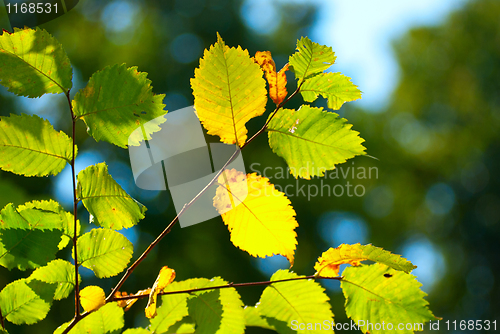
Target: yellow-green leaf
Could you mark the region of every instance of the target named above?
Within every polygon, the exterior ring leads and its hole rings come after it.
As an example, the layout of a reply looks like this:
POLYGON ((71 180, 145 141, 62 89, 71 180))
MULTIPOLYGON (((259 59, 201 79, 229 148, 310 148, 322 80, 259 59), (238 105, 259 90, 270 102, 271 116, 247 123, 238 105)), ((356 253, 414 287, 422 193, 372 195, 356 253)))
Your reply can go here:
POLYGON ((358 136, 358 132, 351 129, 352 125, 346 123, 346 119, 340 118, 335 113, 327 112, 322 109, 303 105, 297 110, 283 109, 278 112, 268 125, 269 139, 269 144, 272 150, 279 156, 285 159, 293 176, 308 179, 314 176, 324 176, 325 171, 334 169, 336 165, 344 162, 357 155, 364 155, 365 148, 360 144, 365 140, 358 136))
POLYGON ((127 145, 138 146, 144 140, 143 133, 150 139, 152 133, 160 130, 159 125, 167 120, 162 116, 166 114, 163 102, 164 95, 156 95, 152 92, 151 81, 146 77, 147 73, 137 71, 137 67, 127 68, 125 64, 109 66, 93 74, 86 87, 76 94, 73 101, 73 105, 75 116, 84 120, 89 134, 97 141, 104 140, 125 149, 127 145), (142 126, 144 130, 133 134, 134 130, 142 126))
POLYGON ((88 286, 81 290, 80 291, 80 302, 83 308, 87 312, 91 312, 96 310, 105 305, 105 293, 103 289, 98 286, 88 286))
POLYGON ((7 88, 11 92, 18 95, 30 97, 39 97, 46 93, 63 93, 69 90, 72 86, 72 70, 70 62, 60 43, 46 31, 37 27, 36 29, 22 29, 14 28, 14 33, 9 33, 5 29, 0 37, 0 83, 7 88))
POLYGON ((29 116, 24 114, 20 115, 11 114, 11 117, 4 116, 0 117, 0 168, 7 171, 26 176, 37 176, 56 175, 65 167, 66 163, 71 161, 72 155, 72 141, 63 131, 57 132, 48 121, 41 118, 35 115, 29 116))
POLYGON ((312 76, 322 72, 330 67, 334 63, 336 58, 335 54, 330 47, 313 42, 307 37, 303 37, 297 41, 297 52, 290 56, 289 60, 290 68, 294 73, 300 84, 304 80, 312 76))
MULTIPOLYGON (((124 311, 114 302, 108 303, 79 321, 69 332, 69 334, 89 334, 87 333, 96 334, 119 333, 124 324, 124 311)), ((64 330, 69 326, 69 321, 59 327, 54 332, 54 334, 62 334, 64 330)))
MULTIPOLYGON (((257 305, 256 309, 261 318, 265 320, 267 324, 274 327, 278 333, 283 334, 287 333, 314 334, 333 333, 333 315, 329 301, 329 298, 319 283, 312 280, 297 280, 275 283, 265 288, 257 305), (322 323, 321 328, 316 327, 308 328, 307 324, 313 324, 322 323), (325 327, 327 323, 329 328, 325 327)), ((300 277, 298 275, 287 270, 278 270, 271 278, 271 281, 300 277)), ((254 326, 260 326, 259 322, 254 322, 254 326)), ((264 328, 268 328, 265 324, 264 328)))
POLYGON ((156 308, 157 297, 158 293, 164 290, 166 286, 168 286, 175 278, 175 271, 167 266, 163 266, 161 270, 151 289, 149 296, 148 303, 145 310, 146 317, 150 319, 155 317, 157 315, 156 308))
POLYGON ((198 117, 209 134, 219 136, 222 142, 241 146, 245 143, 247 136, 247 131, 245 124, 251 119, 264 113, 267 100, 267 94, 262 70, 250 57, 247 50, 240 49, 242 47, 232 48, 227 47, 222 39, 218 34, 218 41, 209 50, 205 50, 204 55, 200 62, 199 68, 195 69, 195 76, 191 81, 194 98, 194 104, 198 117))
MULTIPOLYGON (((53 299, 60 300, 69 296, 75 285, 75 268, 73 264, 61 259, 57 259, 52 261, 45 266, 37 268, 30 276, 27 280, 37 280, 45 283, 52 284, 56 287, 54 294, 53 299)), ((80 275, 78 280, 81 281, 80 275)))
POLYGON ((77 196, 83 203, 91 215, 91 221, 99 226, 116 230, 133 226, 143 218, 147 208, 128 195, 112 177, 108 172, 107 164, 103 163, 87 167, 78 174, 77 196))
POLYGON ((132 256, 133 250, 133 245, 124 235, 112 230, 98 228, 100 229, 94 229, 78 238, 77 242, 78 258, 78 263, 93 271, 98 278, 110 277, 118 274, 125 269, 132 256))
POLYGON ((322 73, 307 79, 300 88, 300 91, 303 97, 306 102, 314 102, 318 98, 319 94, 328 100, 328 108, 335 110, 340 109, 343 103, 353 101, 361 98, 361 91, 350 80, 350 78, 338 73, 322 73))
POLYGON ((362 261, 368 260, 384 264, 394 269, 403 271, 409 273, 416 268, 412 263, 401 256, 371 245, 360 245, 359 243, 354 245, 342 244, 336 248, 331 248, 324 252, 317 262, 314 267, 317 276, 330 277, 336 277, 339 273, 339 268, 341 264, 350 264, 354 266, 359 266, 362 261))
POLYGON ((295 212, 289 199, 272 185, 267 178, 259 176, 255 173, 246 175, 233 169, 221 174, 218 181, 221 185, 217 188, 214 200, 214 205, 221 214, 223 221, 227 225, 231 235, 231 240, 234 245, 256 257, 265 257, 279 254, 285 256, 292 266, 294 261, 294 253, 297 242, 295 229, 298 225, 295 216, 295 212))
POLYGON ((424 298, 426 294, 419 289, 421 285, 413 275, 392 269, 383 264, 376 263, 372 265, 364 265, 357 267, 348 267, 344 270, 341 285, 346 300, 345 305, 347 316, 354 320, 363 333, 380 334, 392 331, 399 333, 412 333, 416 330, 422 330, 426 322, 437 319, 427 307, 428 303, 424 298), (380 326, 385 323, 385 330, 380 326), (408 323, 411 329, 405 327, 408 323), (368 323, 372 324, 371 328, 368 323))

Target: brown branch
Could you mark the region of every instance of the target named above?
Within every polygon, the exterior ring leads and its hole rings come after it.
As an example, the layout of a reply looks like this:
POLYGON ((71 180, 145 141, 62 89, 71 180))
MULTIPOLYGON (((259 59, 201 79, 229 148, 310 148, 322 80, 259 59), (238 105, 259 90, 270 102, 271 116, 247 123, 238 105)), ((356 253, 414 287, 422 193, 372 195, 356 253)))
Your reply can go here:
MULTIPOLYGON (((292 278, 278 280, 272 281, 250 282, 244 283, 229 283, 225 285, 214 286, 212 287, 197 288, 184 290, 161 292, 157 295, 166 295, 186 293, 190 294, 195 292, 228 288, 232 288, 254 286, 263 286, 270 285, 276 283, 299 280, 314 279, 327 279, 342 280, 342 276, 332 277, 326 277, 311 275, 307 276, 304 276, 292 278)), ((126 300, 135 299, 140 299, 149 297, 149 294, 143 294, 139 295, 133 295, 116 297, 112 298, 112 301, 126 300)))

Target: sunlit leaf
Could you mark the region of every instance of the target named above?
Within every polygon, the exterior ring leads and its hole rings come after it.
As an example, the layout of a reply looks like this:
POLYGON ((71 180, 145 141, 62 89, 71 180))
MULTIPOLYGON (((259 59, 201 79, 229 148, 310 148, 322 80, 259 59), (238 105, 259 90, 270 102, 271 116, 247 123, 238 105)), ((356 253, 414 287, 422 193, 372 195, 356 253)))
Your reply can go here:
POLYGON ((284 100, 287 95, 287 91, 286 87, 287 81, 285 73, 288 69, 288 63, 278 72, 276 70, 276 66, 270 51, 257 51, 255 57, 256 62, 259 64, 264 71, 269 87, 269 96, 277 106, 284 100))
POLYGON ((29 287, 25 279, 21 279, 8 284, 0 293, 0 308, 2 312, 2 316, 9 321, 15 324, 33 324, 45 318, 50 308, 50 303, 44 300, 29 287))
POLYGON ((401 256, 371 245, 360 245, 359 243, 352 245, 342 244, 336 248, 331 248, 324 252, 315 265, 316 275, 326 277, 336 277, 339 273, 339 268, 341 264, 350 264, 354 266, 359 266, 362 261, 368 260, 384 264, 394 269, 403 271, 409 273, 417 267, 401 256))
MULTIPOLYGON (((57 259, 52 261, 45 266, 37 268, 30 276, 27 280, 36 280, 55 285, 56 289, 54 294, 53 299, 60 300, 69 296, 75 285, 75 267, 67 261, 61 259, 57 259)), ((81 281, 81 277, 79 275, 79 281, 81 281)))
POLYGON ((245 306, 244 310, 246 327, 259 327, 276 331, 276 328, 268 323, 266 319, 260 315, 257 309, 257 306, 254 307, 250 306, 245 306))
MULTIPOLYGON (((94 334, 118 333, 124 327, 124 311, 114 302, 112 303, 108 303, 78 322, 69 332, 69 334, 85 334, 89 333, 94 334)), ((53 334, 62 334, 64 330, 68 327, 69 323, 65 323, 55 330, 53 334)))
MULTIPOLYGON (((290 333, 291 326, 295 321, 299 324, 315 323, 328 324, 333 324, 333 315, 329 301, 329 299, 321 285, 313 280, 298 280, 294 281, 280 282, 266 287, 261 296, 256 308, 261 317, 266 320, 267 324, 274 327, 278 333, 290 333)), ((287 270, 279 270, 271 276, 271 281, 299 277, 298 275, 287 270)), ((324 327, 310 330, 297 328, 296 333, 333 333, 333 330, 328 330, 324 327)), ((253 325, 260 325, 256 321, 253 325)))
POLYGON ((77 242, 78 258, 78 263, 87 268, 92 270, 98 278, 110 277, 118 274, 125 269, 132 256, 133 250, 133 246, 131 242, 121 234, 111 229, 94 229, 78 238, 77 242))
POLYGON ((269 134, 269 144, 272 150, 279 156, 285 159, 294 177, 309 179, 313 176, 324 176, 325 171, 334 169, 336 164, 340 164, 357 155, 365 155, 364 148, 361 144, 364 140, 358 136, 358 132, 351 129, 352 125, 346 123, 346 119, 340 118, 335 113, 327 112, 322 109, 303 105, 297 110, 284 109, 279 111, 269 124, 267 130, 269 134))
POLYGON ((87 167, 78 174, 77 196, 83 203, 91 215, 91 221, 99 226, 116 230, 133 226, 139 221, 144 218, 146 207, 141 204, 128 195, 112 177, 108 172, 107 164, 103 163, 87 167))
POLYGON ((46 264, 55 258, 55 254, 58 250, 58 244, 60 243, 62 234, 62 227, 61 216, 53 212, 34 209, 30 209, 16 210, 12 204, 8 204, 0 213, 0 264, 10 270, 15 267, 21 270, 32 269, 46 264))
POLYGON ((214 206, 221 214, 223 221, 227 225, 231 235, 231 241, 236 246, 256 257, 265 257, 279 254, 285 256, 292 266, 294 261, 294 253, 297 242, 295 229, 298 225, 295 219, 295 212, 289 199, 272 185, 267 178, 259 176, 255 173, 246 175, 233 169, 221 174, 218 181, 221 185, 217 188, 214 200, 214 206), (243 196, 248 192, 247 197, 243 196))
POLYGON ((353 101, 361 98, 361 91, 350 80, 350 78, 338 73, 322 73, 320 74, 305 80, 300 89, 301 94, 306 102, 314 102, 318 98, 319 94, 328 100, 328 108, 335 110, 340 109, 343 103, 353 101))
POLYGON ((383 264, 376 263, 372 265, 364 265, 357 267, 348 267, 344 270, 341 285, 346 300, 345 307, 347 315, 359 325, 365 324, 359 327, 362 332, 374 334, 388 332, 377 326, 367 327, 368 322, 375 324, 385 323, 385 329, 395 330, 399 333, 413 333, 413 330, 408 330, 404 325, 409 324, 423 324, 428 321, 437 319, 427 307, 428 303, 424 298, 426 294, 419 289, 421 285, 413 275, 392 269, 383 264), (399 324, 404 324, 403 328, 398 328, 399 324))
POLYGON ((151 334, 151 332, 144 328, 130 328, 126 330, 121 334, 151 334))
POLYGON ((240 49, 242 47, 232 48, 227 47, 222 39, 218 34, 218 41, 209 50, 205 50, 204 55, 200 62, 199 68, 195 69, 195 76, 191 81, 194 98, 194 104, 197 115, 209 134, 219 136, 223 143, 243 145, 247 137, 247 131, 245 124, 251 119, 264 113, 267 99, 265 84, 260 67, 250 57, 247 50, 240 49))
POLYGON ((329 68, 335 61, 336 57, 331 47, 329 47, 313 42, 307 37, 303 37, 297 41, 297 52, 292 55, 289 59, 290 69, 294 72, 296 77, 299 81, 299 85, 304 80, 329 68))
POLYGON ((165 114, 163 101, 164 95, 155 95, 152 91, 151 82, 147 77, 147 73, 137 71, 137 67, 127 68, 125 64, 109 66, 93 74, 86 87, 76 94, 73 101, 75 116, 84 120, 88 128, 88 133, 97 141, 104 140, 125 149, 129 145, 138 146, 144 140, 142 131, 130 137, 135 130, 143 126, 147 139, 151 139, 151 134, 160 130, 159 124, 165 122, 165 117, 159 117, 165 114))
MULTIPOLYGON (((177 294, 168 294, 162 296, 162 305, 157 309, 158 315, 151 322, 150 330, 156 334, 167 333, 171 333, 172 328, 184 318, 189 315, 192 320, 196 323, 196 332, 199 333, 235 334, 244 332, 244 319, 243 306, 238 293, 235 288, 224 288, 226 289, 208 290, 198 292, 177 294)), ((228 283, 217 277, 210 280, 202 278, 191 279, 180 282, 174 282, 165 288, 164 292, 174 291, 178 291, 224 285, 228 283)), ((178 333, 192 333, 190 324, 186 324, 174 332, 178 333)))
POLYGON ((148 303, 146 307, 145 312, 147 318, 153 318, 157 315, 156 308, 157 296, 159 292, 160 292, 175 279, 175 271, 167 266, 163 266, 161 270, 151 289, 149 296, 148 303))
POLYGON ((87 312, 91 312, 96 310, 105 305, 105 293, 103 289, 98 286, 88 286, 80 290, 80 302, 83 308, 87 312))
POLYGON ((65 167, 66 163, 71 161, 72 155, 72 141, 63 131, 57 132, 48 121, 41 118, 35 115, 29 116, 24 114, 20 115, 11 114, 11 117, 4 116, 0 117, 0 168, 7 171, 26 176, 37 176, 56 175, 65 167))
MULTIPOLYGON (((59 249, 62 249, 70 242, 74 235, 74 216, 70 213, 66 211, 62 208, 60 204, 52 200, 44 200, 40 201, 34 201, 26 203, 18 207, 17 209, 19 212, 25 209, 38 209, 46 211, 50 211, 55 213, 60 214, 63 231, 63 235, 60 242, 58 246, 59 249)), ((77 219, 77 237, 80 233, 80 223, 77 219)))
POLYGON ((68 91, 72 86, 72 69, 68 58, 60 43, 46 31, 40 28, 32 29, 22 29, 14 28, 14 33, 10 33, 4 30, 0 38, 0 83, 10 91, 18 95, 30 97, 39 97, 46 93, 62 93, 68 91))

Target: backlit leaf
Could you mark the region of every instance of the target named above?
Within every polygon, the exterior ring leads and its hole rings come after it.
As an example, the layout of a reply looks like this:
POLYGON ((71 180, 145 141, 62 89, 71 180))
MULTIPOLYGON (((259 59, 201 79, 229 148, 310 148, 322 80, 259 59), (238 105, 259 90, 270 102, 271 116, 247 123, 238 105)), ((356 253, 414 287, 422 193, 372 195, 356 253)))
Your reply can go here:
MULTIPOLYGON (((232 288, 224 288, 226 289, 208 290, 198 292, 177 294, 167 294, 162 296, 162 305, 157 309, 158 315, 151 320, 150 332, 151 331, 157 334, 166 333, 192 333, 190 324, 181 324, 177 330, 173 331, 177 324, 185 317, 189 315, 192 320, 196 323, 196 333, 238 334, 244 332, 244 320, 243 305, 236 289, 232 288)), ((203 278, 197 278, 179 282, 173 282, 165 288, 164 292, 188 290, 192 289, 223 285, 228 283, 217 277, 210 280, 203 278)))
POLYGON ((88 128, 88 133, 97 141, 104 140, 125 149, 129 145, 138 146, 144 140, 142 131, 130 137, 135 130, 143 126, 148 140, 152 133, 160 130, 159 124, 165 122, 165 117, 159 117, 165 114, 163 101, 164 95, 155 95, 152 91, 151 82, 147 77, 147 73, 137 71, 137 67, 127 68, 125 64, 109 66, 93 74, 86 87, 76 94, 73 101, 73 105, 75 116, 84 120, 88 128))
POLYGON ((91 215, 91 221, 99 226, 116 230, 133 226, 140 220, 144 218, 146 207, 141 204, 128 195, 112 177, 108 172, 107 164, 103 163, 87 167, 78 174, 77 196, 83 203, 91 215))
POLYGON ((269 87, 269 96, 277 106, 284 100, 287 95, 287 91, 286 87, 287 81, 285 73, 288 69, 288 63, 278 72, 276 72, 276 66, 270 51, 265 51, 263 52, 257 51, 255 57, 256 62, 259 64, 264 71, 269 87))
POLYGON ((426 294, 419 289, 421 285, 413 275, 392 269, 383 264, 376 263, 372 265, 364 265, 357 267, 348 267, 344 270, 341 285, 346 300, 345 307, 347 315, 355 321, 363 333, 386 333, 387 329, 398 330, 397 333, 412 333, 415 331, 406 329, 405 324, 423 324, 428 321, 437 319, 427 307, 428 303, 424 298, 426 294), (380 324, 385 323, 385 331, 379 326, 368 326, 368 322, 374 324, 380 324), (403 324, 403 328, 398 328, 399 324, 403 324))
POLYGON ((0 38, 0 83, 10 91, 18 95, 30 97, 39 97, 46 93, 63 93, 69 90, 72 86, 72 69, 68 58, 60 43, 46 31, 40 28, 32 29, 22 29, 14 28, 14 33, 10 33, 4 30, 0 38))
POLYGON ((29 116, 24 114, 20 115, 11 114, 11 117, 4 116, 0 117, 0 168, 7 171, 26 176, 37 176, 56 175, 65 167, 66 163, 71 161, 72 155, 72 141, 63 131, 57 132, 48 121, 41 118, 35 115, 29 116))
POLYGON ((12 204, 7 204, 0 213, 0 264, 10 270, 15 267, 21 270, 33 269, 46 264, 55 258, 55 254, 58 250, 58 245, 61 241, 62 231, 62 227, 61 216, 53 212, 34 209, 28 209, 16 210, 12 204))
POLYGON ((361 91, 350 80, 350 78, 338 73, 322 73, 320 74, 305 80, 304 84, 301 86, 300 91, 303 97, 306 102, 314 102, 318 98, 319 94, 328 100, 328 108, 335 110, 340 109, 343 103, 356 100, 361 98, 361 91))
POLYGON ((151 332, 144 328, 130 328, 126 330, 121 334, 151 334, 151 332))
MULTIPOLYGON (((108 303, 78 322, 69 332, 69 334, 79 334, 88 333, 95 334, 118 333, 124 327, 124 311, 114 302, 108 303)), ((69 322, 57 328, 54 334, 62 334, 69 324, 69 322)))
MULTIPOLYGON (((37 209, 54 212, 60 215, 63 231, 63 235, 60 242, 58 246, 59 249, 62 249, 70 242, 74 235, 74 215, 64 210, 60 205, 60 204, 52 200, 43 200, 41 201, 34 201, 26 203, 18 207, 18 211, 21 211, 25 209, 37 209)), ((80 223, 77 219, 77 237, 80 233, 80 223)))
POLYGON ((308 37, 302 37, 297 43, 297 52, 292 55, 289 59, 290 69, 294 72, 296 77, 299 81, 299 85, 304 80, 312 76, 322 72, 330 67, 335 61, 336 57, 331 47, 329 47, 313 42, 308 37))
POLYGON ((131 242, 121 234, 111 229, 94 229, 78 238, 77 242, 78 258, 79 264, 93 271, 98 278, 110 277, 118 274, 125 269, 132 256, 133 250, 133 246, 131 242))
POLYGON ((145 312, 147 318, 153 318, 157 315, 156 308, 157 296, 159 292, 160 292, 175 279, 175 271, 167 266, 163 266, 160 272, 152 287, 151 291, 149 295, 148 303, 146 307, 145 312))
POLYGON ((250 306, 245 306, 244 310, 246 327, 259 327, 268 329, 276 331, 276 328, 268 323, 266 319, 260 315, 257 309, 257 306, 254 307, 250 306))
POLYGON ((350 264, 354 266, 359 266, 362 261, 368 260, 384 264, 394 269, 403 271, 409 273, 417 267, 401 256, 371 245, 360 245, 359 243, 352 245, 342 244, 336 248, 331 248, 324 252, 315 265, 316 275, 326 277, 336 277, 339 273, 339 268, 341 264, 350 264))
POLYGON ((91 312, 96 310, 105 305, 105 293, 103 289, 97 286, 88 286, 81 290, 80 291, 80 302, 83 308, 87 312, 91 312))
POLYGON ((285 159, 294 177, 309 179, 313 176, 324 176, 325 171, 334 169, 336 164, 340 164, 357 155, 365 155, 364 148, 361 144, 364 140, 358 136, 358 132, 351 129, 352 125, 346 123, 346 119, 340 118, 335 113, 327 112, 322 109, 303 105, 297 110, 284 109, 279 111, 268 125, 269 139, 269 144, 272 150, 279 156, 285 159))
MULTIPOLYGON (((37 268, 30 276, 27 280, 36 280, 55 285, 56 289, 54 294, 53 299, 60 300, 69 296, 75 285, 75 267, 67 261, 61 259, 57 259, 52 261, 45 266, 37 268)), ((81 281, 80 275, 78 280, 81 281)))
POLYGON ((233 169, 221 174, 218 181, 221 185, 217 188, 214 200, 214 206, 221 214, 223 221, 227 225, 231 235, 231 240, 234 245, 256 257, 265 257, 279 254, 285 256, 292 266, 294 261, 294 253, 297 242, 295 229, 298 225, 295 219, 295 212, 289 199, 272 185, 267 178, 259 176, 255 173, 246 175, 233 169), (248 192, 246 198, 243 196, 248 192))
MULTIPOLYGON (((324 324, 327 322, 330 326, 333 322, 333 315, 329 301, 329 299, 321 285, 313 280, 299 280, 295 281, 291 281, 275 283, 265 288, 257 305, 256 308, 261 317, 270 325, 274 327, 278 333, 291 333, 291 327, 296 320, 297 324, 318 323, 324 324)), ((279 270, 271 276, 271 281, 299 277, 298 275, 287 270, 279 270)), ((333 330, 329 330, 323 327, 310 330, 297 328, 296 333, 333 333, 333 330)), ((259 325, 257 322, 253 325, 259 325)))
POLYGON ((50 303, 44 300, 29 287, 25 279, 20 279, 8 284, 0 293, 0 308, 2 312, 2 316, 9 321, 15 324, 33 324, 45 318, 50 308, 50 303))
POLYGON ((264 114, 267 98, 265 84, 260 67, 250 57, 247 50, 227 47, 222 39, 218 34, 218 41, 209 50, 205 50, 204 55, 200 62, 199 68, 195 69, 195 76, 191 81, 194 98, 194 105, 197 115, 209 134, 219 136, 224 143, 242 145, 246 142, 247 132, 245 125, 250 119, 264 114))

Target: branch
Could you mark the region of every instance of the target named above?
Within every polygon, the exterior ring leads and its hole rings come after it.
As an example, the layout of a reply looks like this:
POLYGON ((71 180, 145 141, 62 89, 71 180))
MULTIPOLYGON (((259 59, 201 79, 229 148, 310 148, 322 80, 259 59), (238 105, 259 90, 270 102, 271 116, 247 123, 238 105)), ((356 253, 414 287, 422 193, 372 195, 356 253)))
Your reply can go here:
MULTIPOLYGON (((270 285, 276 283, 299 280, 318 279, 326 279, 343 280, 342 276, 332 277, 326 277, 311 275, 307 276, 304 276, 292 278, 278 280, 272 281, 250 282, 244 283, 229 283, 225 285, 222 285, 210 287, 198 288, 183 290, 163 292, 158 293, 158 295, 169 295, 174 294, 189 293, 189 294, 200 291, 221 289, 228 288, 232 288, 254 286, 265 286, 270 285)), ((139 295, 133 295, 116 297, 112 298, 112 301, 126 300, 135 299, 140 299, 149 297, 149 294, 143 294, 139 295)))
POLYGON ((72 239, 73 243, 74 254, 75 282, 75 319, 80 318, 80 304, 78 274, 78 267, 77 244, 77 208, 78 202, 76 194, 76 187, 75 164, 75 147, 76 119, 73 110, 70 97, 70 89, 66 93, 72 120, 72 158, 70 163, 72 172, 73 194, 73 205, 74 227, 74 234, 72 239))

